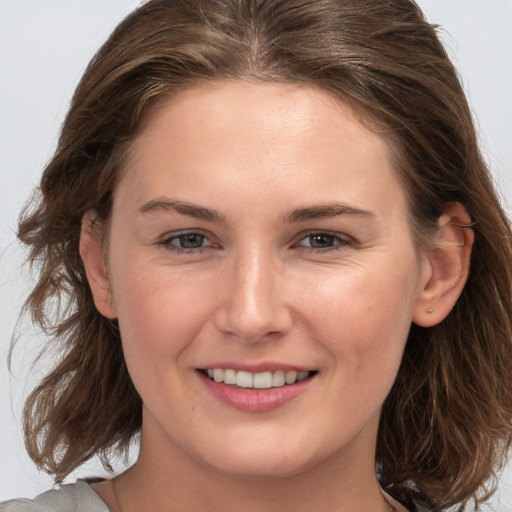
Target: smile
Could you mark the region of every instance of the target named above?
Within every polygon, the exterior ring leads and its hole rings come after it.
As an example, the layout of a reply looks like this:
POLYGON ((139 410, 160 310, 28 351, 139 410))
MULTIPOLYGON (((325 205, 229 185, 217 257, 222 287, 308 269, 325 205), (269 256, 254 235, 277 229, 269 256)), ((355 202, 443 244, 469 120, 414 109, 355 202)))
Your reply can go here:
POLYGON ((230 368, 204 368, 198 370, 198 374, 205 387, 210 393, 227 406, 246 412, 259 413, 275 410, 304 394, 313 384, 319 372, 285 369, 269 371, 250 372, 246 370, 237 370, 230 368))
POLYGON ((207 375, 213 381, 230 385, 234 385, 242 388, 265 389, 281 387, 294 384, 303 381, 316 372, 287 370, 268 371, 256 373, 252 373, 247 371, 239 371, 232 369, 227 369, 213 368, 209 369, 201 370, 203 374, 207 375))

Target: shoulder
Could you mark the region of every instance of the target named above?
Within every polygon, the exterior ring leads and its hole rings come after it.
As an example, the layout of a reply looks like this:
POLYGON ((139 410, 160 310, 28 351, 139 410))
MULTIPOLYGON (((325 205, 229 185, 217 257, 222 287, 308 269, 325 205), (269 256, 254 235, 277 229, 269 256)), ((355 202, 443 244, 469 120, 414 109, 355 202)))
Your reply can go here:
POLYGON ((103 502, 86 481, 80 480, 73 484, 67 484, 62 486, 58 489, 48 491, 38 496, 34 500, 24 499, 18 499, 0 503, 0 512, 109 512, 109 510, 103 502))

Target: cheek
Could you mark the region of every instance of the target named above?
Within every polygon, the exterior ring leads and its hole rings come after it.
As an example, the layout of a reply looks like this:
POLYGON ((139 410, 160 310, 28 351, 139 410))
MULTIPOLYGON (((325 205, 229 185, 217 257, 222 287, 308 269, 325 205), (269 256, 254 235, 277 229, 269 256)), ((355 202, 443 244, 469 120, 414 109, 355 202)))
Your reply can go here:
POLYGON ((348 367, 350 372, 363 373, 371 380, 378 377, 388 367, 391 375, 397 372, 411 323, 416 287, 416 266, 405 263, 399 269, 395 269, 396 265, 373 265, 366 271, 355 268, 318 283, 304 307, 308 308, 309 328, 315 331, 315 337, 335 359, 337 364, 348 367))
POLYGON ((122 278, 114 280, 113 293, 126 360, 132 374, 144 370, 149 374, 147 365, 152 365, 155 369, 174 360, 178 359, 180 354, 197 335, 209 314, 208 303, 205 299, 202 284, 182 277, 175 273, 171 276, 164 266, 157 272, 148 272, 146 264, 139 266, 131 264, 129 272, 124 272, 122 278))

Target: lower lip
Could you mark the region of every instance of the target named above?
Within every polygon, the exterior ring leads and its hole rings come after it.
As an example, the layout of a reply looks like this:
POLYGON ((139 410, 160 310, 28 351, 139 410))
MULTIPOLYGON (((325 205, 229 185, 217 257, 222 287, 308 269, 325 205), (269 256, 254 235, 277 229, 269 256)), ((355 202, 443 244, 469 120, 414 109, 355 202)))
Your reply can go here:
POLYGON ((198 372, 199 376, 210 392, 222 402, 229 406, 243 411, 252 412, 264 412, 271 411, 280 407, 302 394, 315 378, 314 376, 297 383, 280 387, 264 389, 254 389, 242 388, 213 381, 202 373, 198 372))

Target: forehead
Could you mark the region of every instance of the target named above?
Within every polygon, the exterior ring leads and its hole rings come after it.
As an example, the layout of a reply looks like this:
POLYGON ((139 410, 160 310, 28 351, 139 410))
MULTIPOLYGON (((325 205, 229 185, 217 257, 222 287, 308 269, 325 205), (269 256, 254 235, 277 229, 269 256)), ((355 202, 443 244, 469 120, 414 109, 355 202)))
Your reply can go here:
POLYGON ((148 134, 152 136, 173 118, 180 118, 180 127, 186 129, 192 126, 199 136, 203 125, 207 128, 206 122, 217 123, 218 127, 238 124, 245 129, 249 128, 245 121, 250 120, 264 123, 270 136, 272 126, 277 126, 279 136, 292 135, 304 127, 305 120, 309 123, 308 129, 318 128, 322 130, 335 126, 346 125, 348 119, 362 132, 378 140, 383 135, 374 131, 372 118, 362 105, 357 105, 353 100, 345 101, 326 90, 321 89, 313 84, 268 82, 253 80, 243 80, 225 81, 202 81, 197 85, 177 92, 167 97, 163 97, 149 113, 136 142, 148 134), (286 132, 282 133, 282 128, 287 128, 286 132), (200 116, 202 122, 197 124, 200 116))
POLYGON ((241 194, 250 203, 261 200, 261 187, 267 187, 268 197, 274 199, 274 206, 288 202, 294 197, 304 200, 307 193, 310 202, 324 202, 349 199, 356 208, 358 203, 395 194, 403 197, 403 191, 392 165, 389 148, 385 139, 369 129, 349 107, 329 94, 316 88, 294 84, 239 82, 210 83, 185 90, 168 99, 154 110, 132 146, 125 175, 119 188, 130 186, 133 193, 146 199, 182 189, 194 200, 214 202, 233 193, 241 194))

